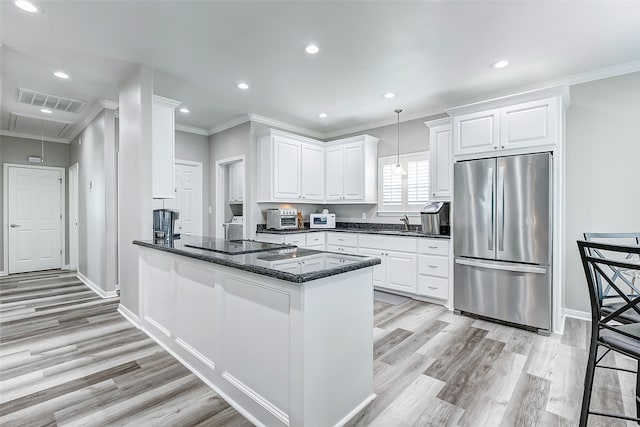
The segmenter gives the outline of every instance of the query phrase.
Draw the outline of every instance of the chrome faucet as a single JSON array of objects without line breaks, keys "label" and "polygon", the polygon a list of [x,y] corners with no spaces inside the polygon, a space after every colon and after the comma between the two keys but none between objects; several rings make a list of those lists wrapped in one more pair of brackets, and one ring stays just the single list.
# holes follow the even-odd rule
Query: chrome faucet
[{"label": "chrome faucet", "polygon": [[405,229],[405,231],[409,231],[409,220],[407,216],[408,215],[405,215],[399,220],[404,223]]}]

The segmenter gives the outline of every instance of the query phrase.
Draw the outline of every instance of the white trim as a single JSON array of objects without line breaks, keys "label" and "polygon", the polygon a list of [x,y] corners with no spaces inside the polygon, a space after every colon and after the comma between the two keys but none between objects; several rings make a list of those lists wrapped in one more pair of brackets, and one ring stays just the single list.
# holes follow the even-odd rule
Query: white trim
[{"label": "white trim", "polygon": [[563,316],[587,321],[591,322],[592,318],[591,312],[587,312],[573,309],[563,308]]},{"label": "white trim", "polygon": [[115,111],[119,109],[119,103],[117,102],[104,99],[100,99],[99,101],[101,105],[102,105],[104,109],[114,110]]},{"label": "white trim", "polygon": [[159,323],[149,316],[144,316],[144,321],[147,322],[156,329],[163,334],[168,338],[172,337],[171,336],[170,332],[168,329],[161,325]]},{"label": "white trim", "polygon": [[[41,135],[34,135],[6,130],[0,130],[0,135],[3,136],[20,138],[40,141],[43,139]],[[45,136],[43,141],[59,143],[69,144],[70,140],[64,138],[50,137]]]},{"label": "white trim", "polygon": [[313,130],[290,124],[285,122],[251,113],[247,116],[249,116],[250,121],[259,123],[275,127],[293,132],[301,133],[308,136],[321,139],[326,138],[326,134],[323,132],[318,132]]},{"label": "white trim", "polygon": [[175,342],[182,347],[186,351],[190,353],[199,360],[210,369],[215,372],[215,363],[191,346],[186,342],[179,338],[175,338]]},{"label": "white trim", "polygon": [[134,326],[138,329],[140,329],[140,325],[138,316],[121,304],[119,304],[117,311],[128,321]]},{"label": "white trim", "polygon": [[[179,362],[188,369],[197,377],[201,380],[210,388],[214,391],[242,415],[255,425],[259,427],[263,427],[265,425],[248,412],[235,400],[224,392],[212,382],[203,374],[196,369],[175,351],[165,344],[162,340],[157,337],[142,325],[138,327],[142,331]],[[119,309],[122,308],[126,310],[121,304]]]},{"label": "white trim", "polygon": [[288,426],[290,425],[289,415],[285,412],[273,404],[268,400],[226,371],[220,376],[245,395],[251,399],[283,423]]},{"label": "white trim", "polygon": [[364,408],[378,396],[374,393],[368,397],[340,420],[335,424],[335,427],[341,427],[347,424],[358,412]]},{"label": "white trim", "polygon": [[62,267],[61,266],[61,270],[70,270],[70,266],[71,265],[67,264]]},{"label": "white trim", "polygon": [[7,271],[6,270],[2,270],[1,272],[0,270],[0,277],[3,277],[8,275]]},{"label": "white trim", "polygon": [[[75,193],[76,211],[76,218],[79,222],[79,177],[79,163],[77,162],[68,168],[68,176],[70,177],[73,169],[75,169],[76,179],[76,185],[73,191]],[[75,238],[76,242],[75,242],[78,258],[76,261],[78,265],[72,265],[77,270],[79,270],[79,259],[80,255],[79,250],[79,243],[80,239],[79,232],[79,225],[77,231]],[[71,225],[69,231],[69,265],[71,266],[72,262],[71,257],[71,248],[72,244],[71,233]],[[68,186],[68,201],[70,201],[72,192],[71,183],[71,179],[69,179]]]},{"label": "white trim", "polygon": [[3,170],[3,234],[3,266],[8,275],[9,269],[8,250],[9,246],[8,241],[8,229],[9,225],[8,210],[8,171],[9,167],[15,167],[19,168],[52,170],[60,172],[61,180],[60,203],[61,203],[60,214],[62,216],[61,225],[61,237],[60,248],[62,253],[60,255],[60,267],[64,266],[67,252],[65,243],[66,237],[66,179],[66,168],[50,166],[39,166],[19,164],[9,163],[4,163]]},{"label": "white trim", "polygon": [[243,115],[239,117],[218,125],[212,127],[207,130],[209,136],[223,131],[245,123],[250,121],[249,115]]},{"label": "white trim", "polygon": [[[215,219],[216,229],[214,231],[216,237],[220,238],[224,238],[224,229],[222,224],[224,223],[224,211],[225,207],[224,198],[227,181],[224,178],[224,167],[233,163],[242,162],[244,166],[245,176],[243,192],[243,214],[246,220],[247,216],[247,207],[246,182],[248,181],[246,178],[248,168],[246,164],[245,155],[236,156],[227,158],[216,161],[215,166]],[[247,238],[247,232],[246,221],[243,224],[243,238]]]},{"label": "white trim", "polygon": [[86,285],[99,296],[104,299],[118,297],[117,292],[115,291],[106,292],[96,284],[87,277],[78,271],[76,275],[77,275],[78,279]]},{"label": "white trim", "polygon": [[83,118],[74,124],[70,127],[68,141],[71,142],[106,108],[104,104],[112,105],[108,103],[113,101],[100,100],[96,100],[91,106],[86,113]]},{"label": "white trim", "polygon": [[175,130],[178,131],[190,133],[204,136],[208,136],[210,135],[208,130],[196,127],[175,123]]},{"label": "white trim", "polygon": [[152,95],[153,101],[165,104],[165,105],[174,107],[175,108],[182,104],[182,102],[164,97],[154,94]]}]

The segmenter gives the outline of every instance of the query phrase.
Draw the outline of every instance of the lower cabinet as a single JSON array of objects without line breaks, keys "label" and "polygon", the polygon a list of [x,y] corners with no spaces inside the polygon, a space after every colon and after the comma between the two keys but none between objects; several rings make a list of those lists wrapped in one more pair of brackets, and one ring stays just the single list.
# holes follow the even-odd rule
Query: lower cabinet
[{"label": "lower cabinet", "polygon": [[445,300],[449,299],[449,274],[450,270],[449,241],[441,239],[425,239],[418,244],[418,284],[417,293],[423,296]]},{"label": "lower cabinet", "polygon": [[368,235],[360,235],[359,255],[379,257],[382,263],[374,268],[374,286],[380,288],[405,292],[414,294],[417,293],[417,267],[416,238],[406,237],[395,237]]}]

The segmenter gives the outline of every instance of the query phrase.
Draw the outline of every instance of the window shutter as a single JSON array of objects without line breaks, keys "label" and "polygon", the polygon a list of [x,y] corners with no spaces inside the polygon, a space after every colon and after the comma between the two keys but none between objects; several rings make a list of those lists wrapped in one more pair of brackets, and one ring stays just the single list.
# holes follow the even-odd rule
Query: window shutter
[{"label": "window shutter", "polygon": [[393,173],[394,164],[384,164],[382,174],[382,201],[384,206],[396,206],[400,207],[402,204],[402,177]]},{"label": "window shutter", "polygon": [[408,161],[407,166],[407,200],[408,204],[422,204],[428,202],[429,190],[429,160],[419,160],[417,161]]}]

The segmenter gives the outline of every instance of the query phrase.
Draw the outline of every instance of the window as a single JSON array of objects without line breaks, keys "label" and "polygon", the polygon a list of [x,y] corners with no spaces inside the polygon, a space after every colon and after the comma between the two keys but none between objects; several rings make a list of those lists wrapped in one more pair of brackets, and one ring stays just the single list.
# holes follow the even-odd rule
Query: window
[{"label": "window", "polygon": [[429,192],[429,151],[400,155],[400,163],[407,173],[406,175],[395,175],[393,170],[397,162],[397,156],[379,157],[378,174],[379,183],[378,196],[378,211],[394,213],[403,212],[418,212],[428,200]]}]

